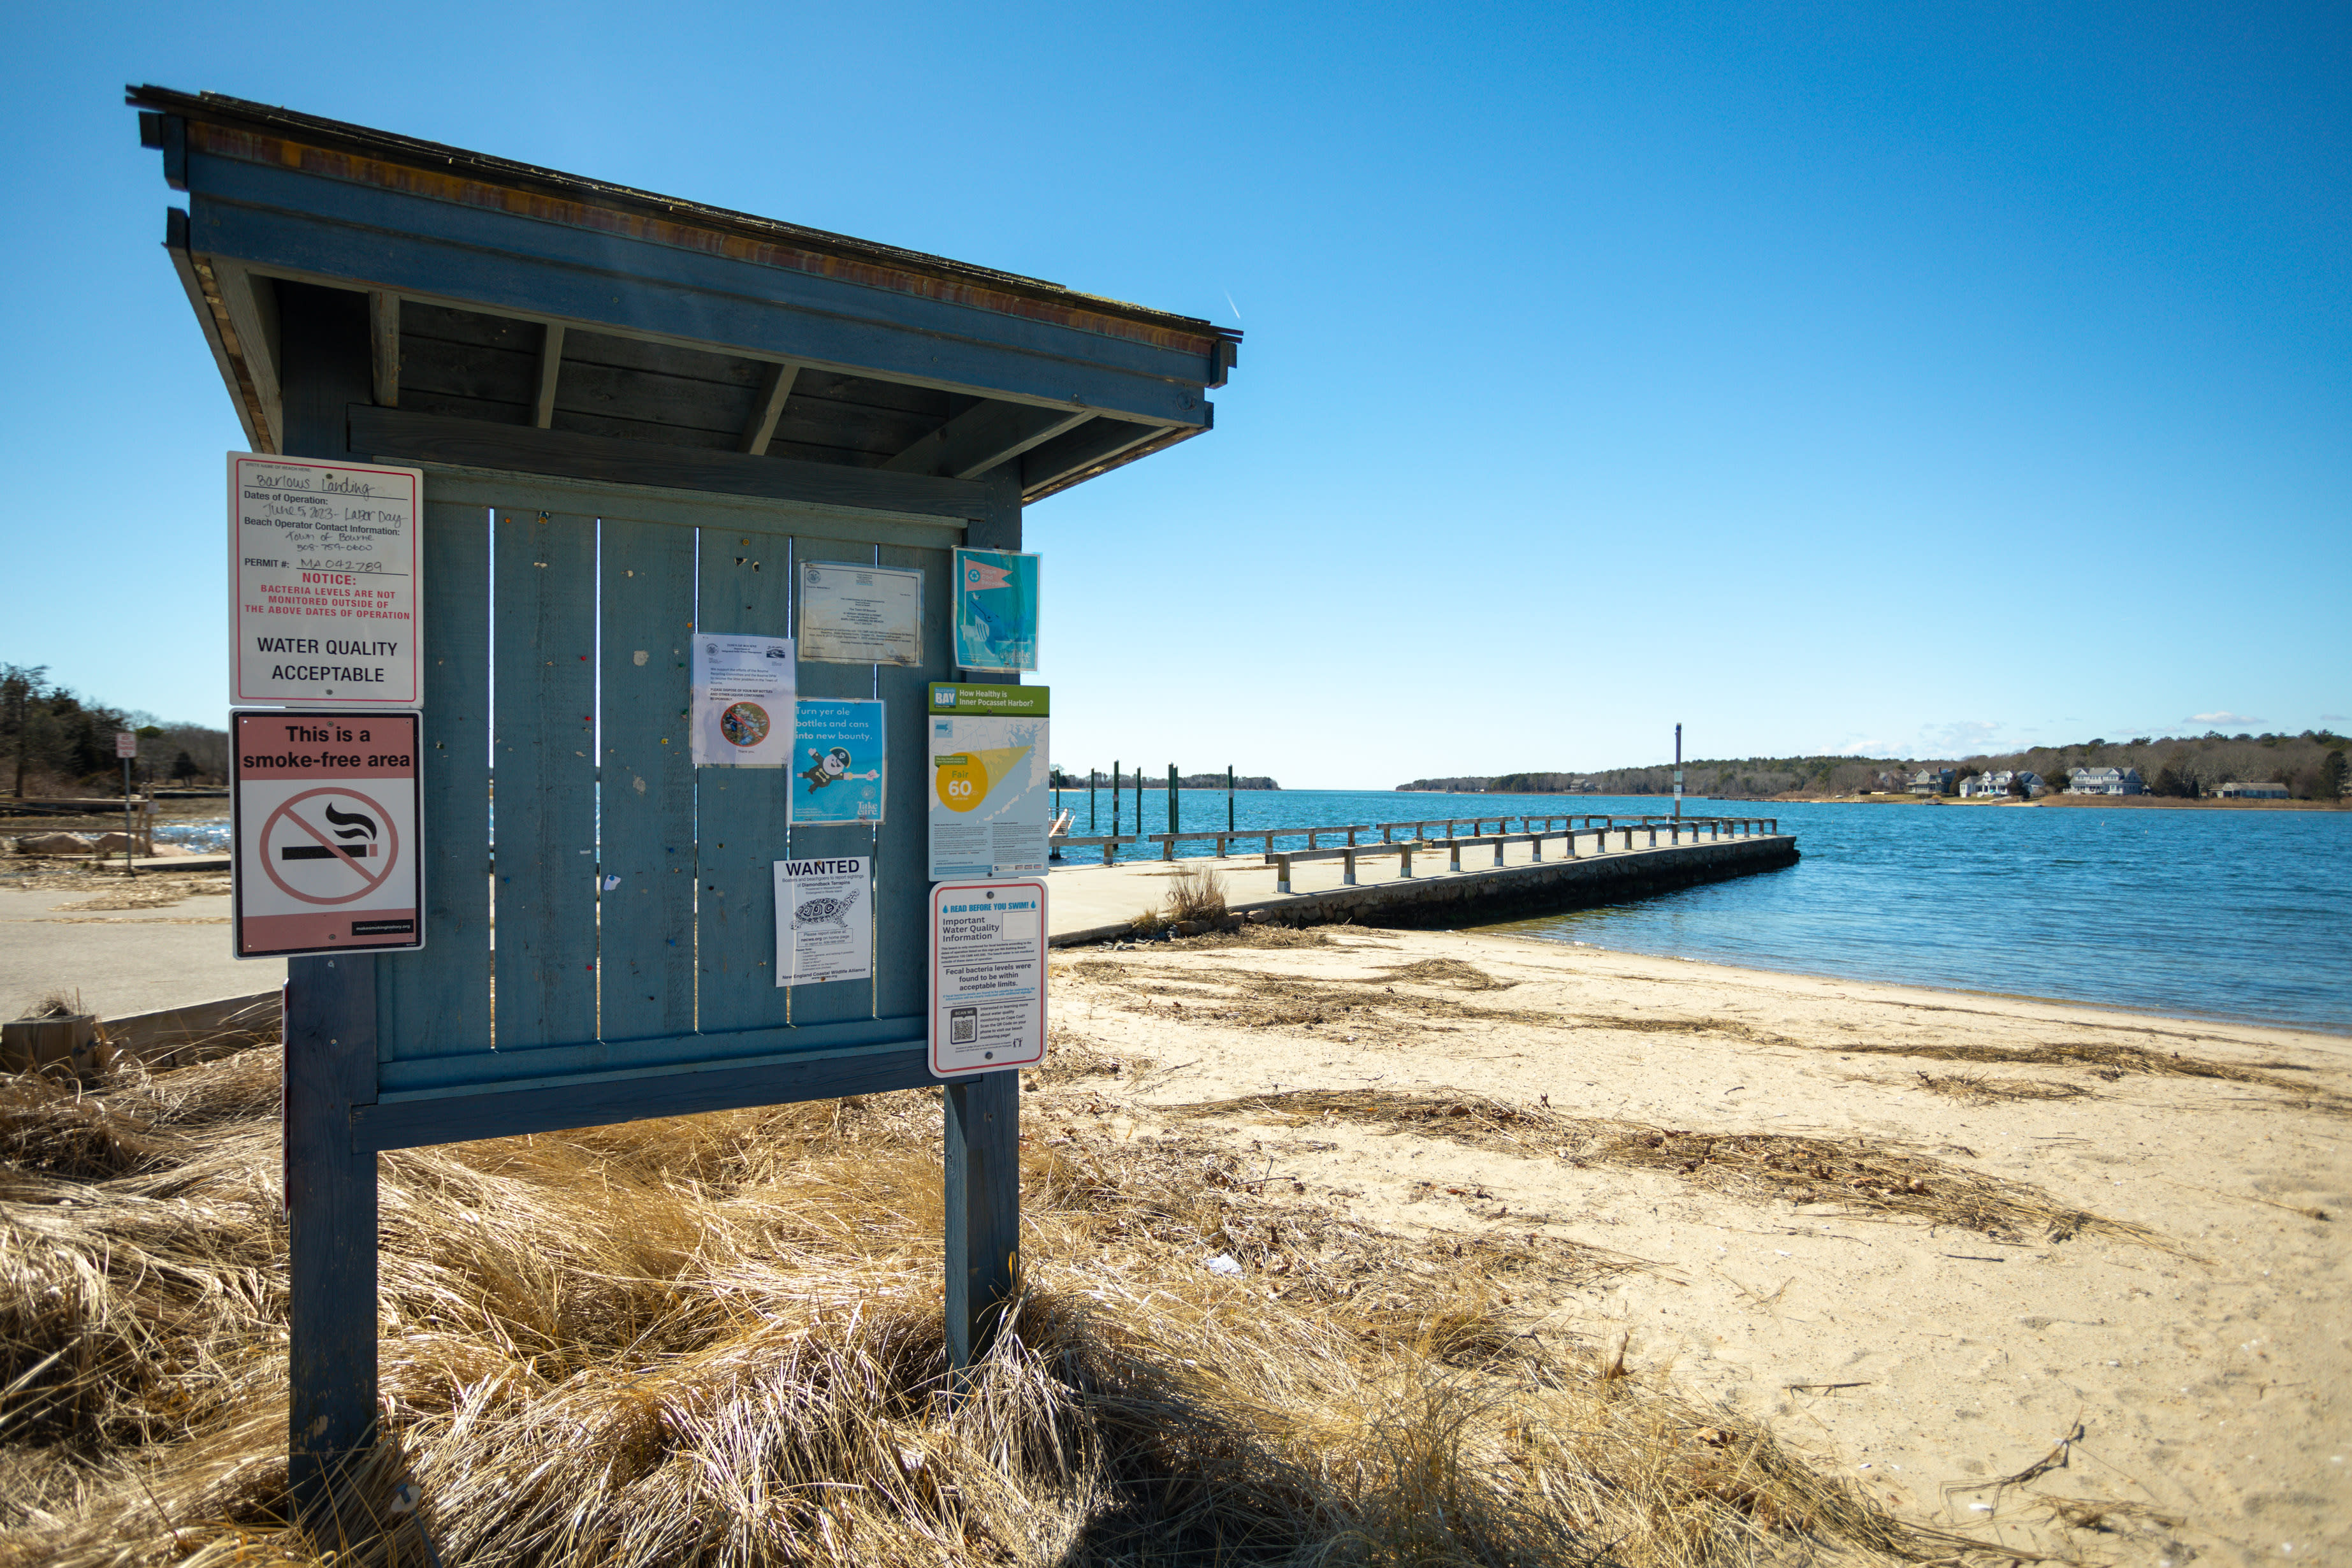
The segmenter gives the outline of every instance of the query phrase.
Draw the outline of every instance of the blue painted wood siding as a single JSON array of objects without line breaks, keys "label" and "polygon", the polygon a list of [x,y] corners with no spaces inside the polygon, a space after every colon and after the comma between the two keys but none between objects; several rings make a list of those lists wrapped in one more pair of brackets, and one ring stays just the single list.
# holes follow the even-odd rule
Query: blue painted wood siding
[{"label": "blue painted wood siding", "polygon": [[[379,958],[379,1095],[389,1101],[573,1079],[856,1054],[921,1038],[925,989],[927,772],[921,712],[924,682],[950,676],[946,589],[959,528],[919,518],[428,471],[425,525],[427,694],[423,820],[430,921],[425,949]],[[789,827],[787,770],[693,767],[688,714],[692,633],[793,634],[797,561],[876,561],[926,572],[924,668],[800,663],[802,695],[883,699],[888,703],[889,796],[886,825]],[[790,857],[864,854],[875,858],[876,980],[778,987],[772,863]]]}]

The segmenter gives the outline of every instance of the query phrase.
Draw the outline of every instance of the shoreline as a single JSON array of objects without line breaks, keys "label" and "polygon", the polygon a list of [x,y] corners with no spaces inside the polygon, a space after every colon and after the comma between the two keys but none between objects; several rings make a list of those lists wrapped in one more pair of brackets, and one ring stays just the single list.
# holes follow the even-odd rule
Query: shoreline
[{"label": "shoreline", "polygon": [[[2339,1027],[2242,1016],[2160,1010],[2112,1000],[2093,1000],[1937,984],[1910,979],[1845,974],[1619,947],[1580,939],[1561,940],[1510,929],[1531,922],[1515,921],[1438,932],[1528,942],[1550,948],[1580,948],[1588,952],[1696,966],[1743,978],[1806,980],[1824,984],[1916,992],[1926,996],[1959,997],[2088,1015],[2082,1021],[2087,1025],[2107,1025],[2108,1019],[2170,1022],[2203,1030],[2222,1027],[2297,1035],[2321,1041],[2341,1042],[2348,1056],[2352,1056],[2352,1021]],[[1381,931],[1391,928],[1361,927],[1366,931]]]}]

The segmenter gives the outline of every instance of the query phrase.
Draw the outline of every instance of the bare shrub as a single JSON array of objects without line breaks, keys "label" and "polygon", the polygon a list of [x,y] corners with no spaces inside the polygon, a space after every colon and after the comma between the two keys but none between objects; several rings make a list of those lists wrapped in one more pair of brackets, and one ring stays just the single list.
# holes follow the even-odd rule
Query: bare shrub
[{"label": "bare shrub", "polygon": [[1180,871],[1171,881],[1165,903],[1170,920],[1211,924],[1223,921],[1227,915],[1226,889],[1222,875],[1213,868],[1197,867]]}]

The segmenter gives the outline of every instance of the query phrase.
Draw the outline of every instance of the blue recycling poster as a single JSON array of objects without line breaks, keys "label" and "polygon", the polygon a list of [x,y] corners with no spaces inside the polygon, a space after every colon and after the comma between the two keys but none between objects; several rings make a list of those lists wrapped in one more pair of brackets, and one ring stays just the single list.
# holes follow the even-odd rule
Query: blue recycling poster
[{"label": "blue recycling poster", "polygon": [[793,825],[881,823],[886,797],[884,703],[880,701],[804,698],[796,701],[790,819]]},{"label": "blue recycling poster", "polygon": [[957,665],[971,669],[1035,670],[1037,647],[1039,555],[960,548],[954,552],[956,584],[954,609]]}]

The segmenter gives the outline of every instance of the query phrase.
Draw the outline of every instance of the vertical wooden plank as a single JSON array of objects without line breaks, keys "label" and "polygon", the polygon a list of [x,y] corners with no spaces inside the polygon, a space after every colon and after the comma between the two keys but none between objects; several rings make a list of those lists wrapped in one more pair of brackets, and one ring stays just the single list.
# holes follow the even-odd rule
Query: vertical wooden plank
[{"label": "vertical wooden plank", "polygon": [[284,1010],[285,1198],[289,1220],[289,1479],[297,1509],[306,1519],[320,1520],[336,1472],[373,1447],[378,1372],[376,1310],[378,1194],[374,1154],[352,1152],[351,1108],[375,1100],[375,958],[361,954],[291,958]]},{"label": "vertical wooden plank", "polygon": [[696,889],[695,778],[687,724],[694,604],[694,531],[688,528],[607,518],[602,532],[602,721],[600,868],[604,882],[618,881],[600,892],[602,1037],[624,1040],[689,1032],[695,1027],[694,904]]},{"label": "vertical wooden plank", "polygon": [[[284,1012],[285,1196],[289,1215],[289,1480],[297,1510],[329,1534],[362,1532],[364,1521],[335,1521],[329,1507],[336,1471],[373,1447],[377,1385],[377,1180],[374,1156],[352,1153],[351,1108],[375,1100],[377,955],[340,955],[289,959]],[[280,296],[282,449],[290,454],[332,459],[347,455],[346,407],[372,395],[367,307],[360,294],[288,283]]]},{"label": "vertical wooden plank", "polygon": [[[898,885],[897,864],[885,865],[878,834],[869,825],[793,826],[790,850],[793,858],[848,855],[875,857],[874,925],[877,970],[882,965],[885,947],[927,920],[926,904],[908,900]],[[793,990],[790,1018],[796,1026],[876,1016],[876,985],[869,981],[799,985]],[[803,698],[871,700],[877,689],[876,666],[802,661],[798,667],[799,692]],[[877,562],[873,544],[802,535],[793,540],[795,563],[826,562],[858,564]],[[905,765],[905,759],[921,753],[919,741],[915,751],[898,750],[893,734],[888,753],[899,772],[921,773]],[[898,816],[898,800],[885,799],[886,822]],[[933,584],[928,572],[925,582],[927,611]],[[899,781],[893,775],[886,784],[894,795]],[[804,766],[807,760],[795,754],[793,766]],[[926,654],[929,653],[929,636],[926,626]],[[897,717],[886,711],[886,724]]]},{"label": "vertical wooden plank", "polygon": [[[944,1099],[945,1313],[950,1369],[962,1369],[985,1353],[1019,1276],[1019,1204],[1020,1074],[1012,1069],[949,1084]],[[974,547],[1020,551],[1023,519],[1019,490],[1004,468],[991,472],[992,501],[988,516],[969,527],[966,542]],[[1142,772],[1139,763],[1135,776],[1137,833],[1142,833]],[[1019,684],[1017,674],[992,678],[1003,684]]]},{"label": "vertical wooden plank", "polygon": [[945,1309],[950,1365],[961,1370],[985,1353],[1004,1304],[1019,1278],[1019,1073],[1009,1069],[950,1082],[945,1088]]},{"label": "vertical wooden plank", "polygon": [[932,784],[928,769],[928,684],[953,678],[950,606],[953,561],[950,552],[884,545],[880,551],[880,564],[924,572],[923,637],[925,662],[921,668],[886,667],[879,670],[878,689],[886,704],[887,744],[891,762],[886,816],[877,848],[875,1010],[878,1016],[921,1016],[928,1012],[928,826]]},{"label": "vertical wooden plank", "polygon": [[495,724],[492,750],[496,816],[496,1042],[500,1050],[589,1041],[595,1037],[593,667],[595,593],[593,519],[497,508],[494,543],[498,604],[493,648]]},{"label": "vertical wooden plank", "polygon": [[421,592],[425,647],[420,800],[425,898],[425,948],[378,956],[378,1052],[381,1060],[457,1055],[488,1049],[490,1045],[488,574],[490,535],[485,508],[433,504],[428,478],[422,533],[425,570]]},{"label": "vertical wooden plank", "polygon": [[[697,921],[699,1027],[706,1032],[781,1025],[787,1019],[787,990],[775,985],[773,862],[784,857],[789,807],[789,773],[778,768],[703,767],[698,771],[698,909]],[[788,635],[793,583],[786,536],[702,529],[698,633],[781,637]]]}]

